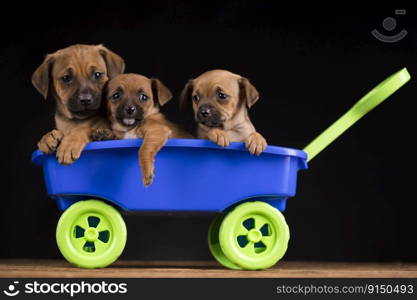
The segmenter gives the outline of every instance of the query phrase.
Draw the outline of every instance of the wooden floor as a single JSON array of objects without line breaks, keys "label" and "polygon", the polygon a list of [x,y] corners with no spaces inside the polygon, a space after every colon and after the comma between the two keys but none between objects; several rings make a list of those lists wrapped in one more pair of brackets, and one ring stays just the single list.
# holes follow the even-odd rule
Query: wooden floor
[{"label": "wooden floor", "polygon": [[25,277],[30,278],[42,277],[47,278],[68,278],[77,277],[92,278],[103,277],[118,278],[122,277],[143,278],[213,278],[283,278],[306,277],[366,277],[385,278],[390,277],[417,278],[417,264],[385,263],[346,263],[324,262],[280,262],[275,267],[261,271],[238,271],[225,269],[214,262],[172,262],[168,261],[158,262],[120,261],[107,268],[91,270],[76,268],[61,260],[0,260],[0,277],[17,278]]}]

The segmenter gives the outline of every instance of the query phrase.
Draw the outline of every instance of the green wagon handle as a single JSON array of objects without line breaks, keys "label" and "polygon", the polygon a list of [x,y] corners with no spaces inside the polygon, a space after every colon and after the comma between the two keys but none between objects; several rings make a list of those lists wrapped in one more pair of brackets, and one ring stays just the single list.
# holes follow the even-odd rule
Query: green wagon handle
[{"label": "green wagon handle", "polygon": [[308,157],[307,161],[309,161],[326,148],[331,143],[361,118],[374,108],[381,103],[410,80],[411,77],[406,68],[403,69],[395,73],[387,78],[364,96],[348,111],[322,133],[302,150],[307,153]]}]

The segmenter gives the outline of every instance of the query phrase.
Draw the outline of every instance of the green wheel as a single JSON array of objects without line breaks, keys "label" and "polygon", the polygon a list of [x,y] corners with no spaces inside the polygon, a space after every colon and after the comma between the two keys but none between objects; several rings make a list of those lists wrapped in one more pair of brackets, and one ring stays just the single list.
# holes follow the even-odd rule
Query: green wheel
[{"label": "green wheel", "polygon": [[214,258],[221,264],[226,267],[232,269],[242,269],[230,261],[224,254],[221,248],[219,241],[219,232],[221,224],[225,216],[224,214],[218,214],[213,219],[209,227],[208,234],[208,243],[209,249]]},{"label": "green wheel", "polygon": [[247,202],[238,206],[225,217],[220,227],[219,238],[221,248],[225,256],[235,264],[245,269],[253,270],[269,268],[281,259],[286,252],[289,238],[289,230],[284,217],[279,210],[264,202]]},{"label": "green wheel", "polygon": [[56,238],[59,249],[67,261],[79,267],[86,268],[102,268],[107,266],[114,262],[120,255],[124,249],[127,237],[126,227],[122,217],[116,209],[109,205],[97,200],[88,200],[78,202],[69,207],[61,216],[58,223],[56,233]]}]

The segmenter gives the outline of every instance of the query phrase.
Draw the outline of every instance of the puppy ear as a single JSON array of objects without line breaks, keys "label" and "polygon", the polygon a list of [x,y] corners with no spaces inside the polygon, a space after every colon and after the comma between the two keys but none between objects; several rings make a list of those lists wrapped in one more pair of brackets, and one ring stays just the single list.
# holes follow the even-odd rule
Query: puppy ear
[{"label": "puppy ear", "polygon": [[240,93],[240,97],[246,104],[248,108],[249,108],[256,103],[256,102],[259,98],[259,93],[256,89],[250,82],[247,78],[242,77],[239,81]]},{"label": "puppy ear", "polygon": [[123,73],[125,68],[125,64],[123,59],[118,55],[112,51],[102,45],[98,45],[100,54],[103,58],[106,64],[108,77],[111,79],[118,75]]},{"label": "puppy ear", "polygon": [[191,101],[191,97],[193,90],[193,81],[194,80],[190,79],[185,86],[180,95],[180,109],[181,111],[185,111],[185,110]]},{"label": "puppy ear", "polygon": [[46,99],[47,99],[51,78],[51,72],[54,61],[55,60],[53,55],[47,55],[47,56],[43,62],[35,71],[32,76],[32,83],[39,93]]},{"label": "puppy ear", "polygon": [[162,106],[172,99],[172,94],[170,90],[158,79],[152,77],[151,82],[152,90],[155,102],[159,103]]}]

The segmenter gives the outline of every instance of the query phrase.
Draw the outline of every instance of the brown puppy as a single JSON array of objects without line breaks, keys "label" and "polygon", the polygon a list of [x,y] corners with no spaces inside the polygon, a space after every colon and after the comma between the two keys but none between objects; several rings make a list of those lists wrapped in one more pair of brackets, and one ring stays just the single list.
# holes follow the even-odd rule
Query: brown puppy
[{"label": "brown puppy", "polygon": [[232,141],[241,142],[245,142],[248,149],[252,154],[260,155],[265,149],[267,145],[266,140],[255,129],[248,116],[248,110],[259,98],[259,94],[255,87],[245,78],[225,70],[213,70],[204,73],[198,77],[188,82],[181,94],[181,105],[183,108],[191,103],[194,111],[195,120],[198,122],[197,137],[203,139],[208,139],[223,147],[228,146]]},{"label": "brown puppy", "polygon": [[[157,153],[164,145],[169,138],[194,138],[189,134],[176,125],[166,119],[159,111],[159,107],[171,100],[172,96],[170,90],[157,79],[150,79],[144,76],[136,74],[122,74],[109,81],[106,90],[107,108],[112,130],[116,138],[120,139],[139,138],[144,139],[139,151],[139,161],[142,172],[142,181],[145,186],[149,186],[152,182],[154,175],[154,159]],[[98,132],[106,135],[105,131],[97,130]],[[96,134],[92,134],[98,139]]]},{"label": "brown puppy", "polygon": [[73,45],[48,55],[32,76],[32,83],[46,100],[49,96],[56,100],[56,109],[55,118],[56,128],[42,137],[38,144],[39,149],[45,153],[51,153],[57,151],[56,155],[59,162],[63,164],[70,164],[77,160],[84,147],[90,141],[91,129],[98,127],[102,128],[108,126],[108,122],[105,113],[100,113],[102,90],[107,80],[123,72],[125,67],[123,59],[102,45]]}]

